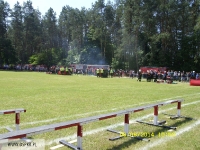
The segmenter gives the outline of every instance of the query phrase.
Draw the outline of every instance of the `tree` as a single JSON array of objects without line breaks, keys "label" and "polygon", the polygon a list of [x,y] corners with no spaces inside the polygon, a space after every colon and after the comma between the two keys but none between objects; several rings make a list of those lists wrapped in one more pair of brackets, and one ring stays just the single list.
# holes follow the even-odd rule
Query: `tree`
[{"label": "tree", "polygon": [[10,33],[9,36],[12,41],[13,44],[15,49],[16,49],[17,57],[20,63],[20,60],[22,60],[23,52],[23,13],[22,8],[19,4],[19,2],[17,2],[14,6],[12,13],[11,11],[11,15],[12,21],[11,19],[11,24],[9,32]]},{"label": "tree", "polygon": [[32,3],[30,0],[26,2],[25,2],[23,6],[23,14],[24,18],[23,27],[23,50],[21,58],[23,63],[28,63],[29,57],[39,52],[40,52],[41,47],[41,42],[42,42],[40,38],[38,37],[41,37],[40,18],[39,20],[40,14],[41,13],[37,11],[33,8]]},{"label": "tree", "polygon": [[15,54],[15,50],[12,45],[11,41],[8,39],[7,34],[7,20],[6,20],[9,14],[10,10],[8,3],[3,1],[0,1],[0,64],[14,64],[16,60]]}]

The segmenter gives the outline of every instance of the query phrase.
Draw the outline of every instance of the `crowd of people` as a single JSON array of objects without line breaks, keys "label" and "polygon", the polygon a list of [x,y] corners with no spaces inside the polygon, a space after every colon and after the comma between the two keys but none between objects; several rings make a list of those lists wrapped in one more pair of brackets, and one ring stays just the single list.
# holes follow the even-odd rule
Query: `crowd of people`
[{"label": "crowd of people", "polygon": [[[191,78],[192,79],[200,79],[199,74],[200,76],[200,74],[194,71],[187,72],[183,71],[175,71],[171,70],[160,72],[162,71],[156,70],[147,70],[146,72],[142,72],[140,69],[138,72],[133,71],[135,70],[129,70],[131,71],[119,69],[115,70],[112,68],[108,68],[84,69],[77,69],[70,67],[69,68],[65,67],[63,67],[53,66],[48,69],[53,73],[54,73],[58,74],[59,70],[60,72],[64,72],[66,70],[72,74],[73,74],[94,75],[98,77],[117,77],[121,78],[122,77],[137,78],[137,81],[147,80],[145,81],[149,82],[156,82],[161,80],[165,82],[174,82],[172,81],[181,82],[189,82]],[[48,70],[46,66],[42,65],[33,66],[31,65],[25,64],[27,65],[17,65],[12,68],[15,70],[27,70],[43,72]],[[5,65],[1,67],[3,68],[1,69],[8,70],[10,69],[10,67]]]},{"label": "crowd of people", "polygon": [[[200,79],[199,77],[199,73],[197,73],[194,71],[187,72],[183,71],[182,72],[180,71],[175,71],[171,70],[162,72],[153,70],[147,70],[147,73],[142,73],[141,70],[139,70],[138,75],[138,81],[141,81],[141,78],[146,78],[147,82],[156,82],[161,80],[165,82],[169,82],[172,83],[173,81],[184,82],[189,82],[191,78],[192,79]],[[132,75],[134,73],[133,71]]]},{"label": "crowd of people", "polygon": [[[101,78],[102,76],[105,72],[106,71],[108,76],[106,77],[116,77],[120,78],[123,77],[136,78],[138,82],[139,81],[145,80],[148,82],[156,82],[162,80],[165,82],[174,82],[172,81],[181,82],[189,82],[191,78],[192,79],[200,79],[199,74],[194,71],[189,72],[181,71],[176,71],[170,70],[162,72],[161,71],[151,70],[147,70],[147,72],[141,72],[141,70],[140,70],[137,72],[136,72],[132,70],[129,71],[120,69],[115,70],[111,68],[107,70],[103,68],[97,68],[94,74],[91,74]],[[89,73],[88,75],[90,75]],[[87,74],[87,71],[86,72]]]},{"label": "crowd of people", "polygon": [[170,82],[176,81],[177,82],[189,82],[191,78],[192,79],[200,79],[199,73],[198,73],[194,71],[187,72],[183,71],[175,71],[171,70],[160,72],[162,71],[152,70],[147,70],[147,72],[142,72],[140,69],[138,72],[132,71],[134,70],[127,71],[120,69],[119,70],[113,71],[112,71],[114,76],[117,77],[123,77],[136,78],[138,82],[139,81],[146,80],[148,82],[155,82],[159,81]]}]

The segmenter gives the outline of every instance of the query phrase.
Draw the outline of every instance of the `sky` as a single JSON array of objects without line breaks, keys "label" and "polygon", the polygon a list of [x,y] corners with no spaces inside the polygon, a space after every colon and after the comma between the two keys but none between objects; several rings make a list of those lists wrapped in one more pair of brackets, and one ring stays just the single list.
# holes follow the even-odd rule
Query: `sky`
[{"label": "sky", "polygon": [[[56,12],[57,16],[59,16],[61,11],[62,11],[62,7],[68,5],[73,8],[76,8],[81,9],[82,7],[86,7],[84,8],[88,9],[92,7],[92,3],[94,4],[96,0],[31,0],[33,5],[34,9],[38,9],[44,16],[46,12],[47,12],[50,7],[53,8],[54,12]],[[10,6],[11,10],[17,2],[18,1],[22,6],[24,1],[26,2],[26,0],[4,0],[4,2],[8,2]],[[108,0],[105,0],[105,2],[106,4]]]}]

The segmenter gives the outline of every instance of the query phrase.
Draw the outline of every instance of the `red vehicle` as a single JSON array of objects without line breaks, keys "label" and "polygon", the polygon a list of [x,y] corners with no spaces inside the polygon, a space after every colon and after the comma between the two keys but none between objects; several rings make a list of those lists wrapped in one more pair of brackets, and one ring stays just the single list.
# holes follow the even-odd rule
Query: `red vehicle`
[{"label": "red vehicle", "polygon": [[168,71],[169,68],[167,67],[159,67],[147,66],[143,66],[145,67],[140,67],[141,72],[145,74],[148,73],[146,72],[151,70],[159,72],[164,73],[164,71]]}]

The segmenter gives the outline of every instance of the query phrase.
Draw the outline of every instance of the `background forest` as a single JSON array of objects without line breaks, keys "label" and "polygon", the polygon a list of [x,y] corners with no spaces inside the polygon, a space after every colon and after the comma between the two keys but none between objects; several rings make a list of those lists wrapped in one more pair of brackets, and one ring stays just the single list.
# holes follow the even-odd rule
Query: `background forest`
[{"label": "background forest", "polygon": [[44,64],[48,66],[57,65],[69,65],[73,63],[92,64],[106,64],[110,65],[116,69],[137,70],[141,66],[164,66],[169,67],[174,70],[188,71],[195,70],[200,72],[200,0],[117,0],[107,3],[103,0],[97,0],[90,9],[82,8],[81,10],[73,8],[67,5],[63,7],[61,13],[57,16],[53,9],[49,8],[44,16],[41,15],[40,11],[32,7],[32,1],[28,0],[21,5],[17,2],[12,10],[6,0],[0,0],[0,65],[9,64]]}]

